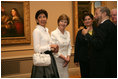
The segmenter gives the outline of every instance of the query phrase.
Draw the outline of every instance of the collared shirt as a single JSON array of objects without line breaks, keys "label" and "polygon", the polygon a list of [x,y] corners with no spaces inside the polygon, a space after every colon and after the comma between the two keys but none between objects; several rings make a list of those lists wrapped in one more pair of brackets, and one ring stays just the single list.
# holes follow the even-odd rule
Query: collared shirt
[{"label": "collared shirt", "polygon": [[102,21],[101,24],[105,22],[105,21],[109,19],[106,19]]},{"label": "collared shirt", "polygon": [[42,53],[48,50],[50,51],[51,49],[50,50],[50,45],[51,41],[50,36],[48,32],[48,29],[43,27],[44,26],[37,25],[33,32],[33,37],[34,49],[35,53]]},{"label": "collared shirt", "polygon": [[59,46],[59,50],[58,53],[54,53],[55,58],[56,57],[59,57],[61,54],[66,57],[71,55],[71,51],[72,47],[71,46],[70,33],[68,31],[64,31],[64,34],[62,34],[62,33],[58,28],[52,32],[51,35],[51,43],[53,44],[57,44]]},{"label": "collared shirt", "polygon": [[93,31],[88,31],[88,32],[91,36],[93,33]]}]

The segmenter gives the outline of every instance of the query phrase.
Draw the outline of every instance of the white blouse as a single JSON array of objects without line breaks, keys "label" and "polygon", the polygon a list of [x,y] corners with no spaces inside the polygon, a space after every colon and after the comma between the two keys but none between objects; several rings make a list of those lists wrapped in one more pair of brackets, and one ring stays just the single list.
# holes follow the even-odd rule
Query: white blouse
[{"label": "white blouse", "polygon": [[71,46],[70,33],[67,31],[63,32],[65,33],[63,35],[60,30],[57,28],[56,30],[51,33],[51,43],[53,44],[57,44],[59,46],[59,50],[58,53],[54,53],[55,57],[59,57],[61,54],[66,57],[71,55],[71,51],[72,47]]},{"label": "white blouse", "polygon": [[50,45],[51,41],[50,36],[48,32],[48,29],[43,27],[44,26],[37,25],[33,32],[33,37],[34,49],[35,53],[42,53],[48,50],[50,51],[51,50]]}]

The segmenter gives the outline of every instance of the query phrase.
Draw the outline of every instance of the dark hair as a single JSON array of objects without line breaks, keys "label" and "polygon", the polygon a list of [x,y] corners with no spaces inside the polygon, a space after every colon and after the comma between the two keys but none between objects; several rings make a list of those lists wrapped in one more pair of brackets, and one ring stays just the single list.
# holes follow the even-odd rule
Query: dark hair
[{"label": "dark hair", "polygon": [[[94,22],[94,16],[90,13],[86,14],[84,14],[82,18],[83,21],[84,21],[86,16],[89,16],[93,21],[92,27],[93,25],[93,27],[97,27],[97,24],[95,20]],[[83,26],[85,26],[84,23],[83,24]]]},{"label": "dark hair", "polygon": [[12,17],[12,12],[11,14],[12,10],[14,10],[16,11],[16,14],[19,18],[20,16],[20,15],[17,9],[16,8],[12,8],[10,12]]},{"label": "dark hair", "polygon": [[86,16],[88,16],[93,20],[94,17],[93,16],[91,13],[87,13],[89,14],[84,14],[82,18],[83,22],[84,21]]},{"label": "dark hair", "polygon": [[35,15],[35,19],[37,19],[40,14],[45,14],[46,18],[48,18],[48,14],[46,10],[42,9],[41,9],[37,11]]},{"label": "dark hair", "polygon": [[96,9],[100,9],[101,14],[102,13],[106,12],[106,16],[109,16],[110,18],[110,12],[109,8],[105,7],[99,7]]},{"label": "dark hair", "polygon": [[67,26],[69,24],[70,20],[68,16],[65,14],[61,14],[63,15],[60,15],[57,22],[59,26],[59,22],[62,20],[67,20]]}]

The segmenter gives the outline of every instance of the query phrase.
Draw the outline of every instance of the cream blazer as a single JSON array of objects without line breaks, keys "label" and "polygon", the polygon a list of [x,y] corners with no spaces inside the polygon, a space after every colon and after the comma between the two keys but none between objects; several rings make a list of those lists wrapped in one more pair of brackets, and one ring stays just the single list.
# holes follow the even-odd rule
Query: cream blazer
[{"label": "cream blazer", "polygon": [[55,58],[56,57],[59,57],[61,54],[66,57],[71,55],[71,51],[72,47],[71,46],[70,33],[67,31],[65,31],[63,35],[61,32],[58,28],[52,32],[51,33],[51,43],[53,44],[57,44],[59,46],[59,50],[58,53],[54,53]]}]

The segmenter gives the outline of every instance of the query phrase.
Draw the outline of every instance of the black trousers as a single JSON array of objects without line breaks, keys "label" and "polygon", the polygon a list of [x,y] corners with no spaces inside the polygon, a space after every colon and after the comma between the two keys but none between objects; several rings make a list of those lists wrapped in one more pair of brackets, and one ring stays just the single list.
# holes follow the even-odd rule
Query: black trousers
[{"label": "black trousers", "polygon": [[80,67],[81,77],[84,78],[89,78],[89,69],[90,71],[89,66],[89,62],[88,61],[84,62],[86,61],[79,61]]}]

